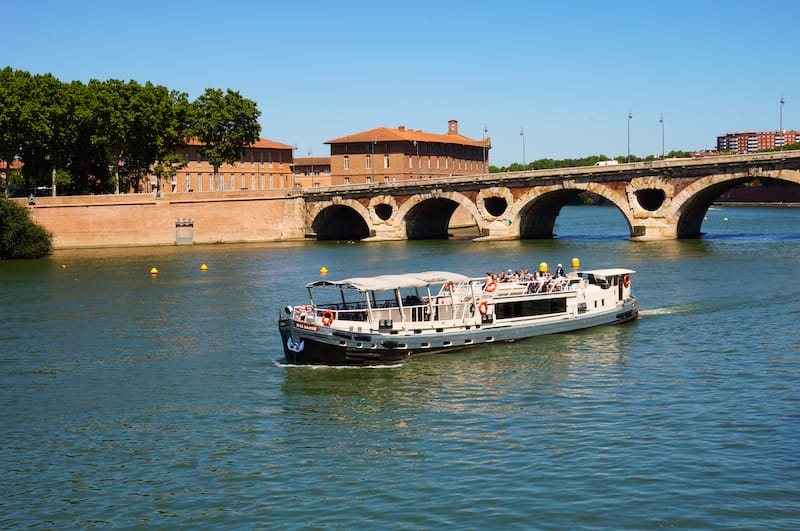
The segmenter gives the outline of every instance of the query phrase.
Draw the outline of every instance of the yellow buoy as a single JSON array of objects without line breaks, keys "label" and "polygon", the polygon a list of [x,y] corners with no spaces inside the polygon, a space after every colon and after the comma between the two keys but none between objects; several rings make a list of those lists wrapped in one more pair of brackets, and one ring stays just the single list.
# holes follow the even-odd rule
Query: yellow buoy
[{"label": "yellow buoy", "polygon": [[571,265],[574,269],[578,269],[580,266],[580,260],[576,257],[571,259]]},{"label": "yellow buoy", "polygon": [[152,267],[150,271],[150,274],[153,275],[158,275],[159,272],[157,268],[156,267]]},{"label": "yellow buoy", "polygon": [[200,266],[200,270],[203,271],[207,271],[208,268],[206,264],[203,264]]},{"label": "yellow buoy", "polygon": [[326,275],[328,273],[328,269],[324,266],[322,268],[321,266],[320,272],[322,275]]},{"label": "yellow buoy", "polygon": [[548,264],[545,262],[541,262],[539,265],[539,270],[542,274],[543,273],[547,272],[548,268]]}]

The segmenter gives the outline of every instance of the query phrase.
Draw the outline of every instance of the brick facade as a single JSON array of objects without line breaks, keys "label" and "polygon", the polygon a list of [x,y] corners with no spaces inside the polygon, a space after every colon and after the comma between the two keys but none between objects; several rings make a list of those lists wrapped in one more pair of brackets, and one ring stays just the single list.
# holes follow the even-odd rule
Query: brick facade
[{"label": "brick facade", "polygon": [[458,134],[458,121],[450,119],[446,135],[407,129],[403,126],[392,128],[381,127],[325,142],[331,146],[330,167],[332,185],[360,184],[488,173],[490,144],[489,136],[479,141]]}]

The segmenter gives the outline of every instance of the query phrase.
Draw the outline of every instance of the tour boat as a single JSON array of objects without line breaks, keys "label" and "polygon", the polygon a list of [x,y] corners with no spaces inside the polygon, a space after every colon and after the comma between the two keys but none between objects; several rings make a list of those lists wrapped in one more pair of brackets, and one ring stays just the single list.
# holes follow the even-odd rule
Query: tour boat
[{"label": "tour boat", "polygon": [[571,272],[553,277],[511,276],[503,282],[490,276],[475,278],[452,272],[436,271],[351,278],[337,281],[319,280],[307,284],[309,299],[307,304],[285,307],[280,311],[279,326],[286,362],[292,365],[362,366],[396,364],[414,356],[446,352],[493,343],[514,341],[541,335],[558,333],[602,325],[623,323],[638,318],[638,303],[632,292],[631,281],[632,269],[610,268]]}]

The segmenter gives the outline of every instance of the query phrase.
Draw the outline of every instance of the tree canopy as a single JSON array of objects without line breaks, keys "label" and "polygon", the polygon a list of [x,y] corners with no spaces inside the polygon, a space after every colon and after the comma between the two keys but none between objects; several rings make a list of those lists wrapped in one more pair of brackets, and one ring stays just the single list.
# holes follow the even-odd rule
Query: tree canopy
[{"label": "tree canopy", "polygon": [[[199,141],[205,154],[217,170],[221,164],[236,162],[241,149],[258,140],[260,112],[254,102],[231,90],[209,89],[192,103],[187,94],[150,83],[116,80],[63,83],[50,74],[36,75],[6,67],[0,71],[0,161],[6,162],[6,171],[0,187],[12,184],[26,188],[42,185],[53,187],[53,193],[102,193],[131,191],[148,173],[166,174],[180,162],[175,155],[177,147],[191,139]],[[19,182],[12,182],[11,164],[18,160],[24,163]]]},{"label": "tree canopy", "polygon": [[239,159],[242,148],[258,140],[260,133],[260,126],[257,120],[260,114],[254,102],[242,97],[238,92],[228,89],[225,93],[218,89],[208,89],[194,102],[189,111],[189,124],[187,129],[190,136],[201,142],[205,146],[200,149],[201,154],[207,159],[214,169],[215,186],[219,186],[218,179],[218,169],[224,163],[232,164]]}]

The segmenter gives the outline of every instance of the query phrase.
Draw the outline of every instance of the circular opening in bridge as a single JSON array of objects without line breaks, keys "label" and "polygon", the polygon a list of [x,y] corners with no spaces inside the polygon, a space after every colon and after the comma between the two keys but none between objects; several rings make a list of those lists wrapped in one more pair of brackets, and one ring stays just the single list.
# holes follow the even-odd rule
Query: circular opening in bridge
[{"label": "circular opening in bridge", "polygon": [[389,219],[393,211],[392,206],[384,203],[375,206],[375,213],[380,219],[384,221]]},{"label": "circular opening in bridge", "polygon": [[659,189],[644,189],[638,191],[635,193],[637,200],[642,207],[643,208],[649,211],[656,211],[661,207],[666,197],[665,192]]},{"label": "circular opening in bridge", "polygon": [[484,199],[484,205],[487,212],[491,215],[497,217],[504,213],[507,207],[507,202],[505,198],[499,197],[488,197]]}]

